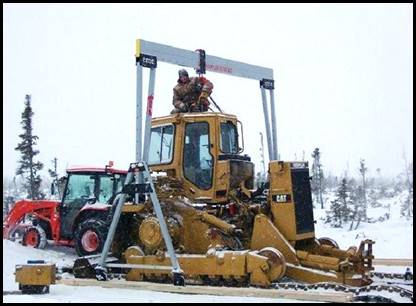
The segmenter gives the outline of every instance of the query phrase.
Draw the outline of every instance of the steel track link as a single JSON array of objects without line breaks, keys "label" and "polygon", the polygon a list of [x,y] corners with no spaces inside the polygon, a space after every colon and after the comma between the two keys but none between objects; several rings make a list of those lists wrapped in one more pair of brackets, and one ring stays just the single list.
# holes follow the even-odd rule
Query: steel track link
[{"label": "steel track link", "polygon": [[377,277],[381,279],[387,278],[385,279],[398,279],[402,280],[409,281],[413,280],[413,274],[408,274],[408,275],[397,273],[376,272],[375,272],[370,272],[370,278]]},{"label": "steel track link", "polygon": [[[271,285],[270,289],[286,290],[303,291],[307,292],[322,290],[332,290],[336,292],[351,293],[355,294],[354,301],[387,303],[392,302],[398,302],[393,298],[391,298],[391,293],[396,294],[405,299],[409,302],[413,302],[413,291],[396,285],[380,283],[361,287],[356,287],[335,283],[324,283],[308,284],[292,282],[276,282]],[[205,285],[221,287],[250,287],[248,278],[241,279],[237,280],[233,278],[227,278],[219,277],[211,278],[207,276],[202,276],[200,281]],[[390,280],[402,280],[404,275],[398,274],[378,272],[374,272],[370,275],[379,277],[381,275]],[[160,283],[169,283],[169,277],[166,277],[157,281],[154,277],[147,277],[147,281],[150,281]],[[110,274],[109,273],[110,278],[118,279],[122,278],[121,274],[116,273]],[[194,282],[187,282],[187,285],[198,284]],[[383,293],[389,295],[384,297]]]},{"label": "steel track link", "polygon": [[400,297],[408,299],[411,303],[413,300],[413,291],[397,286],[380,284],[364,286],[365,287],[353,287],[345,285],[333,283],[302,284],[296,283],[274,283],[272,288],[281,289],[302,290],[306,291],[319,289],[339,291],[347,293],[349,292],[355,294],[355,301],[366,301],[387,302],[394,301],[392,298],[386,297],[381,294],[388,293],[389,296],[392,293],[397,293]]}]

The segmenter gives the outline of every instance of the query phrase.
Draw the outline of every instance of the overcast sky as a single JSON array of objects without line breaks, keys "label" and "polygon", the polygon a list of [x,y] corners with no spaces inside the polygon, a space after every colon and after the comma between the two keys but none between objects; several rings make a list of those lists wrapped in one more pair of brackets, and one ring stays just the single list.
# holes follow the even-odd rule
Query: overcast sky
[{"label": "overcast sky", "polygon": [[[404,168],[403,151],[410,162],[413,157],[413,4],[3,4],[3,176],[12,177],[16,169],[19,153],[14,150],[20,140],[18,136],[22,131],[20,123],[25,94],[32,94],[34,134],[38,136],[38,159],[45,164],[45,176],[54,156],[58,158],[58,170],[62,176],[67,166],[75,165],[103,166],[111,159],[117,168],[126,168],[135,158],[135,105],[136,101],[135,42],[138,38],[189,50],[204,49],[208,54],[274,69],[278,149],[283,160],[311,160],[311,154],[315,147],[320,147],[325,172],[340,176],[348,167],[350,175],[357,176],[360,158],[366,159],[370,177],[376,175],[376,167],[386,176],[397,175]],[[207,72],[206,77],[214,83],[213,98],[227,112],[236,114],[244,124],[245,148],[260,171],[260,132],[265,133],[259,84],[255,81]],[[158,62],[153,116],[167,115],[171,110],[172,88],[176,84],[178,67]],[[147,93],[148,70],[144,69],[144,98]]]}]

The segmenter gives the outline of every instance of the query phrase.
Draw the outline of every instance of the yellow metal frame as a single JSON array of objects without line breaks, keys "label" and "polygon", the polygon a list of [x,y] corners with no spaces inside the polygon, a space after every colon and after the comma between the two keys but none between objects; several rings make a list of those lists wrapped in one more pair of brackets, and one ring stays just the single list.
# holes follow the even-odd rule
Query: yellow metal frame
[{"label": "yellow metal frame", "polygon": [[142,40],[138,39],[136,41],[136,52],[135,56],[138,58],[141,54],[141,41]]},{"label": "yellow metal frame", "polygon": [[[315,238],[315,234],[314,231],[306,233],[300,234],[297,233],[296,219],[294,197],[291,173],[290,162],[271,161],[269,164],[270,184],[269,201],[271,208],[272,218],[273,222],[286,239],[293,243],[300,240],[311,238]],[[284,203],[279,203],[272,200],[274,195],[290,195],[290,200]]]}]

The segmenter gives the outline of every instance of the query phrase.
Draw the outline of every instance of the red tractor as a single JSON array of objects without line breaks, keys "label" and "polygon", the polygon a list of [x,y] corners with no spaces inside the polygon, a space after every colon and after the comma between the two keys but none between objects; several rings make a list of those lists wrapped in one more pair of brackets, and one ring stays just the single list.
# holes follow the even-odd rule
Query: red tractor
[{"label": "red tractor", "polygon": [[57,245],[75,246],[76,251],[79,256],[89,255],[99,253],[104,245],[107,231],[106,219],[115,195],[121,192],[127,171],[113,169],[111,165],[104,168],[71,168],[67,170],[67,175],[60,180],[63,191],[62,201],[50,200],[20,200],[15,203],[3,223],[3,239],[22,239],[22,244],[38,248],[44,248],[48,240],[53,240]]}]

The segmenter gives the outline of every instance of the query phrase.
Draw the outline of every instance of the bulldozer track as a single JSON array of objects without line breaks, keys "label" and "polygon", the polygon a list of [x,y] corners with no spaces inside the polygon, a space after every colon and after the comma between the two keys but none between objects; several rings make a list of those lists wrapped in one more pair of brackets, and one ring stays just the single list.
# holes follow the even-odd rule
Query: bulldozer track
[{"label": "bulldozer track", "polygon": [[[272,283],[269,288],[261,288],[249,285],[249,277],[240,278],[213,276],[201,276],[197,278],[188,278],[184,287],[172,285],[171,279],[167,273],[164,277],[154,274],[145,275],[145,281],[126,281],[124,273],[109,272],[107,281],[98,281],[94,279],[70,279],[58,277],[56,284],[75,286],[96,286],[106,288],[115,288],[134,289],[176,293],[228,296],[293,299],[309,301],[334,302],[376,302],[381,303],[404,302],[413,302],[413,275],[410,280],[405,280],[405,275],[396,273],[375,272],[369,273],[373,280],[373,284],[362,287],[356,287],[335,283],[321,283],[309,284],[296,282],[287,277],[278,282]],[[3,291],[3,295],[19,295],[21,291]]]},{"label": "bulldozer track", "polygon": [[150,275],[146,276],[145,282],[138,282],[126,281],[123,274],[119,273],[108,273],[109,281],[105,282],[101,282],[89,279],[61,279],[56,283],[71,285],[83,286],[92,285],[104,287],[131,288],[146,290],[187,293],[192,294],[197,294],[243,296],[269,297],[305,300],[331,302],[377,302],[381,303],[400,302],[413,302],[413,281],[403,282],[404,275],[395,273],[373,272],[369,274],[377,279],[371,285],[360,287],[354,287],[337,283],[324,283],[308,284],[295,282],[288,278],[284,278],[284,282],[275,282],[268,288],[261,288],[250,286],[248,278],[243,278],[235,279],[231,277],[224,278],[220,277],[201,276],[198,281],[194,279],[187,279],[187,287],[182,287],[172,286],[169,276],[165,274],[165,278],[160,278],[160,275]]},{"label": "bulldozer track", "polygon": [[412,281],[413,279],[413,275],[411,274],[407,276],[407,280],[406,277],[404,274],[396,273],[376,272],[371,272],[370,275],[371,278],[376,277],[380,279],[386,279],[399,280],[403,280]]},{"label": "bulldozer track", "polygon": [[413,274],[406,275],[397,273],[375,272],[371,272],[370,277],[374,280],[371,285],[360,287],[354,287],[346,285],[334,283],[301,284],[293,282],[287,283],[274,283],[272,287],[278,288],[309,291],[310,290],[332,290],[340,292],[349,292],[354,294],[354,301],[387,303],[394,302],[413,302]]},{"label": "bulldozer track", "polygon": [[272,288],[288,290],[302,290],[306,292],[310,290],[329,290],[337,292],[352,293],[354,296],[353,301],[363,301],[392,302],[396,302],[398,297],[392,297],[392,295],[400,296],[399,300],[403,301],[403,298],[409,302],[413,302],[413,291],[399,286],[381,284],[377,284],[361,287],[353,287],[340,284],[332,283],[303,284],[294,283],[275,283]]},{"label": "bulldozer track", "polygon": [[110,281],[99,281],[91,279],[62,279],[57,281],[58,284],[77,286],[98,286],[108,288],[130,288],[166,292],[190,294],[218,295],[231,296],[277,298],[330,302],[377,302],[381,303],[400,302],[413,302],[413,291],[399,286],[383,284],[376,284],[363,287],[353,287],[341,284],[331,283],[304,284],[295,282],[275,283],[269,288],[259,288],[247,285],[247,283],[241,282],[232,284],[229,279],[216,278],[209,281],[207,287],[207,280],[203,281],[203,285],[187,282],[187,286],[183,287],[174,286],[168,283],[168,279],[163,282],[137,282],[125,281],[120,274],[110,275]]},{"label": "bulldozer track", "polygon": [[374,283],[380,283],[386,285],[394,285],[399,286],[403,288],[409,287],[413,287],[413,275],[411,274],[407,274],[409,275],[395,273],[377,272],[371,272],[370,275]]}]

